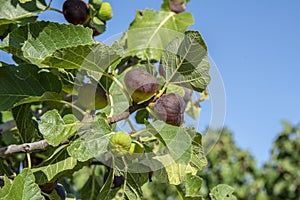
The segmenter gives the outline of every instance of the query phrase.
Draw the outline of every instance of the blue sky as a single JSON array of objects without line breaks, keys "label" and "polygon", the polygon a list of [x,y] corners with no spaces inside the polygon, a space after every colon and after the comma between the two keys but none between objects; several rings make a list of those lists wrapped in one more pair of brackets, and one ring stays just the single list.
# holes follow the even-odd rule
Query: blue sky
[{"label": "blue sky", "polygon": [[[295,124],[299,122],[300,104],[300,67],[299,63],[300,55],[300,1],[296,0],[283,1],[283,0],[263,1],[253,0],[249,1],[229,0],[224,1],[216,0],[203,1],[199,0],[191,0],[186,9],[194,15],[195,23],[190,29],[199,30],[206,41],[210,55],[216,64],[224,82],[227,100],[225,125],[234,133],[234,137],[239,147],[250,150],[260,164],[268,159],[272,143],[282,128],[280,122],[284,119]],[[135,10],[148,8],[159,9],[161,0],[128,0],[124,1],[110,0],[114,11],[114,17],[108,24],[107,31],[102,35],[95,38],[101,42],[110,36],[126,30],[135,14]],[[61,22],[65,22],[64,17],[54,12],[46,12],[39,18]],[[209,116],[209,103],[203,105],[203,115]],[[53,0],[53,6],[60,8],[62,0]],[[0,52],[1,60],[9,61],[9,57]],[[208,125],[209,119],[204,117],[202,126]]]}]

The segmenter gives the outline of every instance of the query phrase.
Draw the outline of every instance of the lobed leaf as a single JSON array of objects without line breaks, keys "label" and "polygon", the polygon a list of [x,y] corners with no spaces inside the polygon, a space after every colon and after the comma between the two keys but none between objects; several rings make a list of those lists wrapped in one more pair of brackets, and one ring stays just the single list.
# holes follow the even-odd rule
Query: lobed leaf
[{"label": "lobed leaf", "polygon": [[187,31],[183,39],[178,37],[171,42],[169,44],[162,58],[162,65],[164,69],[166,76],[166,81],[169,83],[176,84],[184,87],[191,88],[191,87],[196,91],[200,92],[204,91],[207,87],[210,81],[210,77],[209,72],[210,65],[207,56],[207,48],[203,39],[198,31]]},{"label": "lobed leaf", "polygon": [[144,12],[137,11],[135,20],[131,24],[127,32],[127,43],[128,47],[127,51],[133,55],[137,56],[143,60],[160,60],[162,54],[169,42],[178,36],[183,34],[190,25],[194,23],[193,17],[191,13],[185,12],[180,14],[176,14],[172,12],[160,11],[148,10],[142,11]]},{"label": "lobed leaf", "polygon": [[0,46],[0,50],[1,49],[18,57],[25,61],[36,65],[40,67],[48,67],[41,62],[48,56],[49,56],[57,50],[63,48],[89,44],[93,44],[94,42],[91,29],[80,26],[75,26],[71,24],[62,24],[51,22],[47,22],[41,21],[39,22],[33,23],[22,26],[12,32],[5,38]]},{"label": "lobed leaf", "polygon": [[79,161],[83,162],[102,154],[106,152],[107,152],[107,148],[109,143],[109,139],[107,136],[107,134],[111,133],[111,129],[104,118],[101,118],[94,122],[87,123],[78,131],[84,131],[85,133],[75,140],[71,142],[68,148],[67,147],[68,152],[71,156],[75,158]]},{"label": "lobed leaf", "polygon": [[[0,196],[2,200],[12,200],[10,199],[19,200],[27,199],[34,200],[44,200],[44,198],[41,193],[41,191],[39,187],[35,182],[35,178],[31,170],[27,169],[24,169],[14,180],[11,184],[7,178],[6,177],[5,182],[5,186],[1,189],[0,190]],[[6,194],[4,196],[4,190]]]},{"label": "lobed leaf", "polygon": [[15,23],[19,23],[25,20],[31,19],[33,16],[45,10],[46,8],[46,4],[45,0],[33,0],[29,2],[25,3],[22,3],[17,0],[10,0],[12,1],[4,0],[0,0],[0,25],[5,24]]},{"label": "lobed leaf", "polygon": [[70,114],[66,115],[62,119],[61,117],[57,110],[52,110],[47,112],[41,117],[41,121],[39,124],[39,129],[41,133],[47,141],[47,142],[53,146],[58,146],[59,144],[75,134],[77,132],[78,128],[79,122],[75,117],[75,116]]},{"label": "lobed leaf", "polygon": [[63,149],[52,157],[50,158],[39,167],[31,169],[34,174],[36,178],[36,182],[41,185],[47,183],[52,182],[59,178],[61,177],[59,176],[65,176],[67,173],[75,171],[82,166],[78,163],[76,159],[69,156],[66,150],[64,149]]},{"label": "lobed leaf", "polygon": [[36,128],[36,122],[32,119],[33,117],[31,110],[31,105],[29,104],[23,104],[12,109],[13,116],[20,134],[21,140],[23,143],[28,142],[32,142],[33,138],[38,134],[38,132]]},{"label": "lobed leaf", "polygon": [[210,195],[211,199],[214,200],[236,200],[237,198],[232,194],[234,191],[234,189],[233,188],[229,186],[224,184],[219,184],[221,185],[218,185],[211,190]]},{"label": "lobed leaf", "polygon": [[58,77],[49,72],[44,71],[40,72],[38,68],[32,65],[19,65],[21,66],[7,65],[9,66],[0,67],[0,110],[7,110],[12,108],[21,100],[33,96],[42,96],[46,92],[52,92],[59,93],[61,90],[61,83]]},{"label": "lobed leaf", "polygon": [[95,44],[89,44],[81,45],[74,47],[67,47],[56,51],[52,54],[47,56],[42,63],[42,64],[52,68],[76,69],[83,69],[100,73],[102,73],[114,62],[119,62],[119,56],[112,48],[105,45],[101,43]]}]

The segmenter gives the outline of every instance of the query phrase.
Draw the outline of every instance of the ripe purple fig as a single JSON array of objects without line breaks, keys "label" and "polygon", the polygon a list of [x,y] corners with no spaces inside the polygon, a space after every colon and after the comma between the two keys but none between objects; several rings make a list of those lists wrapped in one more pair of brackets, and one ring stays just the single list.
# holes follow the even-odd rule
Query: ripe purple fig
[{"label": "ripe purple fig", "polygon": [[185,102],[181,96],[173,93],[169,93],[171,94],[165,94],[163,95],[154,103],[149,104],[150,108],[151,108],[155,115],[154,117],[167,123],[168,124],[176,126],[180,126],[184,121]]},{"label": "ripe purple fig", "polygon": [[171,11],[172,11],[178,14],[179,13],[184,12],[186,8],[186,4],[185,0],[171,0],[170,3],[170,7]]},{"label": "ripe purple fig", "polygon": [[88,21],[90,17],[89,14],[89,7],[87,3],[82,0],[68,0],[64,2],[63,7],[63,13],[66,20],[70,23],[75,24],[73,25],[82,24],[86,24]]},{"label": "ripe purple fig", "polygon": [[150,98],[157,92],[159,85],[157,78],[147,72],[142,70],[138,68],[136,68],[127,72],[124,79],[125,84],[127,89],[131,95],[133,101],[137,103],[142,102],[149,99]]}]

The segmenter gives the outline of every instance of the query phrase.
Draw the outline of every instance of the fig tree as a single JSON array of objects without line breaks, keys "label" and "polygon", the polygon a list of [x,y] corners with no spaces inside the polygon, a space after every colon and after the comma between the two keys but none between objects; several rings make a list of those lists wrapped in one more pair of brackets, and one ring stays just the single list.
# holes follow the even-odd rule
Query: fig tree
[{"label": "fig tree", "polygon": [[80,87],[78,93],[78,98],[77,102],[84,107],[88,109],[93,110],[101,109],[107,106],[109,101],[109,100],[108,96],[106,92],[100,85],[96,85],[88,83]]},{"label": "fig tree", "polygon": [[134,102],[138,103],[146,100],[153,96],[157,91],[159,86],[159,82],[158,82],[157,78],[147,72],[142,70],[138,68],[136,68],[127,72],[124,78],[125,84],[128,91],[129,91]]},{"label": "fig tree", "polygon": [[103,2],[97,15],[99,19],[104,20],[102,21],[107,21],[111,19],[113,16],[113,11],[111,6],[110,3],[106,2]]},{"label": "fig tree", "polygon": [[119,156],[124,156],[130,150],[131,144],[132,141],[130,136],[125,132],[116,132],[110,137],[110,141],[109,145],[110,149],[114,155]]},{"label": "fig tree", "polygon": [[87,3],[86,3],[82,0],[68,0],[64,2],[63,7],[63,13],[66,20],[70,23],[75,24],[73,25],[81,24],[85,24],[88,22],[89,18],[89,7]]},{"label": "fig tree", "polygon": [[152,110],[154,113],[156,118],[165,122],[170,125],[179,126],[183,123],[184,119],[185,103],[182,97],[179,95],[172,93],[168,94],[165,94],[160,97],[156,102],[149,105]]}]

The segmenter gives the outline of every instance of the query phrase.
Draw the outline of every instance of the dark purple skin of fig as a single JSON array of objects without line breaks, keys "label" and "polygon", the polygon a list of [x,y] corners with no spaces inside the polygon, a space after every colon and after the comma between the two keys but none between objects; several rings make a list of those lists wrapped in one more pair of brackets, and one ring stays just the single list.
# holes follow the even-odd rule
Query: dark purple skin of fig
[{"label": "dark purple skin of fig", "polygon": [[68,0],[64,2],[63,7],[63,13],[66,20],[70,23],[71,23],[75,25],[80,24],[85,24],[89,18],[89,7],[87,3],[86,3],[82,0]]},{"label": "dark purple skin of fig", "polygon": [[131,94],[133,100],[137,103],[148,99],[156,93],[158,89],[159,85],[157,78],[145,71],[138,68],[136,68],[127,72],[124,78],[124,80],[126,87]]},{"label": "dark purple skin of fig", "polygon": [[156,115],[157,118],[161,120],[166,122],[168,124],[176,126],[180,126],[184,121],[185,102],[181,96],[173,93],[169,93],[171,94],[165,94],[160,97],[154,104],[155,105],[150,106]]}]

